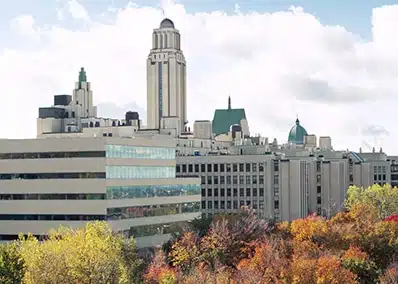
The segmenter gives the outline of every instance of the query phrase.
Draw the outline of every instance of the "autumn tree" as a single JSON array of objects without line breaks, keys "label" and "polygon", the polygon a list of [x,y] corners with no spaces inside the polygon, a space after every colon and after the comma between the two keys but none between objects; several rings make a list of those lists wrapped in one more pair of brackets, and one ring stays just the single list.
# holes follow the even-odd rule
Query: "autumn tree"
[{"label": "autumn tree", "polygon": [[234,218],[230,219],[224,218],[214,221],[211,226],[207,235],[201,239],[200,245],[203,256],[210,266],[214,267],[215,262],[219,262],[223,265],[235,268],[241,259],[245,258],[255,249],[255,241],[262,239],[274,228],[273,225],[259,218],[251,211],[248,211],[241,214],[239,218]]},{"label": "autumn tree", "polygon": [[346,208],[349,210],[356,204],[360,203],[367,204],[374,207],[378,209],[379,215],[382,218],[392,215],[398,214],[398,188],[387,184],[382,186],[376,184],[366,188],[354,186],[349,187],[345,203]]},{"label": "autumn tree", "polygon": [[134,255],[135,251],[135,247],[132,239],[126,242],[121,235],[113,233],[108,223],[104,222],[87,223],[84,228],[73,230],[69,228],[60,228],[49,233],[48,239],[43,242],[39,242],[36,238],[29,236],[26,239],[22,238],[20,242],[21,248],[21,255],[24,260],[25,268],[24,283],[29,284],[42,284],[53,283],[62,284],[77,283],[81,284],[96,283],[100,284],[125,283],[131,283],[135,269],[138,265]]},{"label": "autumn tree", "polygon": [[20,255],[18,244],[15,242],[11,243],[5,244],[0,244],[0,283],[5,284],[16,284],[21,283],[23,278],[24,272],[24,264],[22,259]]}]

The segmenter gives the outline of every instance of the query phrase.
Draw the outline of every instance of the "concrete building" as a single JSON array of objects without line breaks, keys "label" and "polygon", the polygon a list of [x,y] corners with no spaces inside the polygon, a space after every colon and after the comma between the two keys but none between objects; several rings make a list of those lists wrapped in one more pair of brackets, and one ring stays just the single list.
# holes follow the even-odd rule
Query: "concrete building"
[{"label": "concrete building", "polygon": [[[161,23],[159,28],[153,31],[152,40],[152,47],[147,60],[147,128],[154,129],[165,128],[169,126],[176,128],[178,134],[184,131],[187,120],[187,97],[186,90],[187,86],[186,79],[186,63],[185,58],[181,49],[181,39],[179,31],[175,28],[174,24],[171,20],[166,18]],[[168,122],[161,122],[165,118]]]},{"label": "concrete building", "polygon": [[121,231],[136,237],[138,246],[145,247],[160,244],[169,239],[171,233],[179,229],[188,221],[200,216],[200,180],[196,178],[176,178],[175,143],[173,139],[154,139],[139,137],[128,138],[106,137],[67,137],[61,138],[10,140],[6,139],[0,140],[0,240],[8,240],[15,239],[19,233],[31,233],[38,236],[44,236],[51,228],[57,228],[61,225],[73,227],[82,227],[87,221],[98,220],[108,220],[115,231]]}]

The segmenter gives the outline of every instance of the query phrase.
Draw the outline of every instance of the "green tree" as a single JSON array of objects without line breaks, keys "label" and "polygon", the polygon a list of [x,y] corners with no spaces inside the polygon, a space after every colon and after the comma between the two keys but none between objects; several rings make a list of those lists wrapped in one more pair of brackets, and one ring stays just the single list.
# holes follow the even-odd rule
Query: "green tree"
[{"label": "green tree", "polygon": [[25,262],[25,268],[24,283],[29,284],[61,284],[65,283],[88,284],[94,283],[99,284],[133,283],[135,269],[137,269],[137,260],[135,256],[135,246],[132,240],[127,241],[120,235],[113,233],[109,225],[105,222],[93,222],[87,224],[84,228],[74,230],[67,228],[60,228],[59,230],[50,232],[48,239],[41,243],[35,238],[29,235],[27,239],[21,238],[21,254]]},{"label": "green tree", "polygon": [[346,208],[349,210],[354,206],[360,203],[364,203],[374,207],[379,211],[379,217],[384,218],[393,215],[398,214],[398,188],[387,185],[381,186],[375,183],[375,185],[365,188],[354,186],[349,187],[345,203]]},{"label": "green tree", "polygon": [[17,284],[21,283],[24,275],[23,267],[24,267],[23,261],[20,256],[18,245],[15,241],[14,243],[2,244],[0,246],[0,283],[5,284]]}]

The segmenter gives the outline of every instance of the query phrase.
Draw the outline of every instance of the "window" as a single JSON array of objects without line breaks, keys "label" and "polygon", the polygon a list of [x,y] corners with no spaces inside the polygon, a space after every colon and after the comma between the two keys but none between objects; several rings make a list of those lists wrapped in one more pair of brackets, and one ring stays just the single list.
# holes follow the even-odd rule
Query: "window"
[{"label": "window", "polygon": [[259,179],[259,184],[264,184],[264,176],[260,174]]},{"label": "window", "polygon": [[237,190],[237,188],[233,188],[233,196],[236,197],[237,197],[238,188]]},{"label": "window", "polygon": [[219,196],[218,192],[218,188],[215,188],[214,191],[214,197],[218,197]]},{"label": "window", "polygon": [[208,176],[207,179],[207,184],[210,184],[208,185],[212,184],[212,176]]},{"label": "window", "polygon": [[207,171],[208,173],[212,172],[212,164],[207,164]]},{"label": "window", "polygon": [[180,165],[176,165],[176,172],[179,173],[180,173],[181,169],[180,170]]},{"label": "window", "polygon": [[224,172],[225,166],[224,164],[220,164],[220,172]]},{"label": "window", "polygon": [[218,176],[214,176],[214,184],[218,184]]},{"label": "window", "polygon": [[187,171],[187,167],[184,163],[184,165],[182,165],[182,173],[186,173]]},{"label": "window", "polygon": [[317,204],[322,204],[322,200],[321,196],[318,196],[317,199]]},{"label": "window", "polygon": [[214,164],[213,166],[214,170],[214,172],[218,172],[218,164]]},{"label": "window", "polygon": [[258,176],[254,175],[252,177],[252,182],[253,184],[257,184],[257,177]]},{"label": "window", "polygon": [[225,196],[225,190],[226,189],[222,188],[220,190],[220,196],[223,197]]},{"label": "window", "polygon": [[206,209],[206,202],[204,201],[201,202],[201,207],[202,209]]},{"label": "window", "polygon": [[279,161],[275,160],[277,161],[274,161],[273,164],[274,172],[278,172],[279,170]]},{"label": "window", "polygon": [[279,176],[278,175],[274,175],[274,185],[278,185],[279,183]]},{"label": "window", "polygon": [[264,163],[259,163],[259,171],[262,172],[264,171]]},{"label": "window", "polygon": [[244,188],[240,188],[239,191],[239,193],[240,197],[244,197]]},{"label": "window", "polygon": [[227,209],[232,209],[231,206],[231,201],[227,201]]},{"label": "window", "polygon": [[239,165],[239,172],[244,172],[244,165],[245,164],[241,163]]},{"label": "window", "polygon": [[141,198],[158,197],[173,196],[196,195],[201,194],[205,197],[206,190],[201,188],[200,184],[187,184],[185,185],[145,185],[123,186],[110,186],[106,188],[107,195],[107,199],[118,199]]},{"label": "window", "polygon": [[220,184],[225,184],[225,177],[224,176],[220,176]]},{"label": "window", "polygon": [[201,172],[204,173],[206,172],[205,164],[201,164]]},{"label": "window", "polygon": [[321,186],[317,186],[317,194],[321,194]]},{"label": "window", "polygon": [[207,190],[208,192],[207,196],[210,197],[212,196],[212,188],[208,188]]},{"label": "window", "polygon": [[225,209],[225,201],[221,201],[220,204],[220,209]]},{"label": "window", "polygon": [[227,188],[227,197],[231,197],[231,188]]},{"label": "window", "polygon": [[164,204],[160,205],[133,206],[126,207],[108,208],[107,211],[107,220],[116,220],[136,218],[157,216],[172,215],[183,213],[189,213],[200,212],[200,202],[192,202],[190,203]]},{"label": "window", "polygon": [[199,165],[197,164],[195,164],[194,167],[196,173],[200,172],[199,171]]},{"label": "window", "polygon": [[227,176],[227,184],[231,184],[231,176]]},{"label": "window", "polygon": [[246,163],[246,172],[250,172],[250,163]]},{"label": "window", "polygon": [[226,164],[226,172],[231,172],[231,164],[227,163],[229,164]]},{"label": "window", "polygon": [[252,190],[252,194],[253,196],[257,196],[257,188],[253,188]]},{"label": "window", "polygon": [[234,163],[233,166],[233,172],[237,172],[238,171],[238,167],[236,163]]},{"label": "window", "polygon": [[257,163],[252,163],[252,170],[253,172],[257,172]]},{"label": "window", "polygon": [[237,209],[238,205],[237,201],[235,199],[233,202],[233,209]]},{"label": "window", "polygon": [[251,190],[252,189],[248,188],[246,190],[246,196],[249,197],[251,196]]},{"label": "window", "polygon": [[248,174],[246,177],[246,185],[250,185],[251,183],[251,178]]},{"label": "window", "polygon": [[244,184],[244,177],[245,176],[241,175],[239,177],[239,184]]},{"label": "window", "polygon": [[208,201],[207,205],[208,203],[208,209],[212,209],[212,201]]},{"label": "window", "polygon": [[319,161],[317,161],[316,166],[316,171],[319,172],[321,171],[321,162]]},{"label": "window", "polygon": [[219,209],[219,202],[218,201],[214,201],[214,209]]},{"label": "window", "polygon": [[175,148],[168,148],[146,147],[135,146],[117,145],[106,145],[106,158],[125,158],[148,159],[161,159],[174,160],[176,156],[175,155]]},{"label": "window", "polygon": [[193,166],[194,165],[190,164],[188,166],[188,172],[191,173],[193,172]]},{"label": "window", "polygon": [[259,196],[263,197],[264,195],[264,188],[260,188],[259,191]]},{"label": "window", "polygon": [[279,200],[274,200],[274,209],[279,209]]},{"label": "window", "polygon": [[201,176],[201,184],[206,184],[206,177],[205,176]]}]

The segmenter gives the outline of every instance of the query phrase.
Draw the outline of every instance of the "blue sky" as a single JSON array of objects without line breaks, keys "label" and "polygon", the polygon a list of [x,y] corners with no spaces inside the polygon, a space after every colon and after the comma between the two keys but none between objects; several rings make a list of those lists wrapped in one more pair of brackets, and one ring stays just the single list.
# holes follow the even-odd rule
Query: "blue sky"
[{"label": "blue sky", "polygon": [[[151,45],[151,31],[158,26],[162,18],[161,7],[166,7],[166,15],[174,21],[182,36],[182,44],[188,67],[188,117],[190,121],[207,119],[211,120],[215,109],[226,107],[228,95],[232,96],[232,106],[245,108],[251,133],[260,133],[270,139],[276,138],[283,143],[298,114],[307,132],[319,136],[331,136],[336,149],[351,149],[379,147],[398,153],[398,146],[394,142],[398,137],[395,121],[388,115],[396,112],[398,85],[398,4],[398,0],[238,0],[234,1],[198,0],[135,0],[136,6],[127,6],[127,0],[12,0],[0,12],[0,83],[3,87],[2,106],[0,120],[10,122],[2,125],[2,136],[12,138],[34,137],[38,107],[51,105],[53,94],[71,94],[80,66],[85,66],[94,91],[94,102],[99,105],[99,115],[122,117],[125,110],[138,110],[145,119],[146,99],[146,61]],[[384,115],[368,115],[376,110],[383,110]],[[234,11],[239,6],[240,14]]]}]

